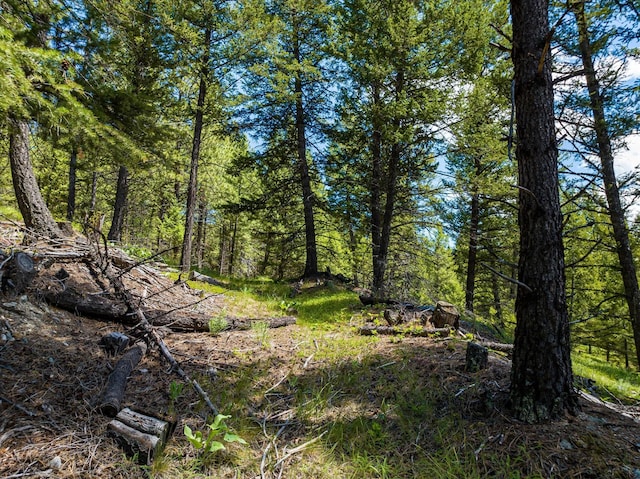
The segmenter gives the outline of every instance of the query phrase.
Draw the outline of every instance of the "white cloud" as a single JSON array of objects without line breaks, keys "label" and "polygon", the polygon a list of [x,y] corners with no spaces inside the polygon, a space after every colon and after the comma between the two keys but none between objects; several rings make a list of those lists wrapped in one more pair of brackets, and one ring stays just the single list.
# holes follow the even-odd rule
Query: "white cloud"
[{"label": "white cloud", "polygon": [[630,80],[634,80],[640,78],[640,60],[634,58],[630,58],[627,62],[625,74],[625,79]]},{"label": "white cloud", "polygon": [[627,149],[624,149],[617,152],[614,160],[616,172],[619,175],[630,172],[640,165],[640,134],[635,134],[627,137],[626,141],[627,145]]}]

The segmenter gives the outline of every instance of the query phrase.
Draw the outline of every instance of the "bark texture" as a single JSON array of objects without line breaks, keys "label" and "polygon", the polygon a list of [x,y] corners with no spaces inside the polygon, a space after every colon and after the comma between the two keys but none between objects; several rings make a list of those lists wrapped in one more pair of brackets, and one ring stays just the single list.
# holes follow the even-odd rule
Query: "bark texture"
[{"label": "bark texture", "polygon": [[[181,253],[180,268],[181,272],[186,272],[190,270],[194,220],[196,203],[199,159],[203,126],[204,110],[207,92],[207,86],[209,70],[209,55],[205,53],[202,63],[196,112],[195,118],[191,157],[189,182],[188,186],[185,219],[185,229]],[[212,33],[211,29],[206,29],[204,43],[207,52],[209,51]]]},{"label": "bark texture", "polygon": [[26,227],[35,233],[49,238],[60,238],[64,236],[50,212],[41,194],[31,163],[29,149],[29,122],[25,119],[9,118],[9,154],[12,179],[17,202]]},{"label": "bark texture", "polygon": [[[303,97],[302,73],[297,71],[295,77],[296,118],[297,146],[297,158],[302,194],[305,224],[305,243],[306,255],[304,277],[312,277],[318,274],[318,261],[314,210],[315,198],[311,184],[311,179],[307,157],[306,124]],[[302,60],[298,35],[298,17],[294,15],[294,42],[293,55],[298,65],[302,65]]]},{"label": "bark texture", "polygon": [[548,20],[548,2],[544,0],[511,0],[511,11],[513,22],[513,58],[515,78],[515,98],[517,129],[517,156],[519,181],[519,216],[520,234],[519,285],[516,300],[516,325],[510,392],[512,406],[515,417],[530,424],[561,417],[566,411],[573,412],[577,406],[577,399],[572,384],[568,314],[565,293],[564,255],[561,231],[562,223],[558,190],[557,151],[554,121],[554,103],[551,73],[550,40]]},{"label": "bark texture", "polygon": [[108,235],[108,239],[111,241],[121,241],[122,236],[127,203],[129,184],[129,174],[128,170],[125,166],[121,165],[119,169],[116,193],[112,222]]}]

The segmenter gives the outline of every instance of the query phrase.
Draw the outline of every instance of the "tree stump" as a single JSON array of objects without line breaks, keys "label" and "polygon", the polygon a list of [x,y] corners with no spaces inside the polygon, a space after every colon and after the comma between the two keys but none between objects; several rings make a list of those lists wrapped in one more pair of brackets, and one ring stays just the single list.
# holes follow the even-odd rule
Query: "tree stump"
[{"label": "tree stump", "polygon": [[476,372],[486,368],[488,363],[488,349],[476,343],[469,342],[467,347],[466,354],[466,363],[465,370],[468,372]]},{"label": "tree stump", "polygon": [[442,328],[448,325],[456,329],[459,329],[459,324],[460,314],[454,305],[440,300],[436,305],[431,321],[436,328]]},{"label": "tree stump", "polygon": [[21,252],[16,252],[10,256],[6,257],[0,253],[0,277],[1,287],[3,291],[7,291],[16,296],[22,293],[29,285],[36,275],[36,271],[33,259],[27,253]]}]

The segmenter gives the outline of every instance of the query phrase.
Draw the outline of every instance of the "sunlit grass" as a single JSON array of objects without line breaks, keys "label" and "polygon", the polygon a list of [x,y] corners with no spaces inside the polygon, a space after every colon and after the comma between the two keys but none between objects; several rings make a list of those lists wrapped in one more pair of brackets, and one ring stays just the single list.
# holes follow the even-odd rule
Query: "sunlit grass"
[{"label": "sunlit grass", "polygon": [[597,390],[603,399],[613,400],[618,399],[624,402],[634,402],[640,400],[640,373],[633,370],[628,370],[614,363],[609,362],[595,355],[589,354],[583,351],[573,351],[572,360],[574,374],[580,376],[594,380],[596,384]]}]

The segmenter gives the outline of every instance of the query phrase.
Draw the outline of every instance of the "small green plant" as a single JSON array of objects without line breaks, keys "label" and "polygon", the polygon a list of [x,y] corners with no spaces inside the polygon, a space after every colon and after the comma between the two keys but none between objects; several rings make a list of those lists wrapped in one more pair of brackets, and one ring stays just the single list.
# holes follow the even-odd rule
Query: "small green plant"
[{"label": "small green plant", "polygon": [[228,327],[228,323],[223,313],[210,318],[208,323],[209,333],[214,336],[218,335]]},{"label": "small green plant", "polygon": [[184,434],[188,440],[197,450],[201,450],[206,454],[213,454],[219,451],[226,449],[223,443],[231,443],[235,442],[246,445],[246,441],[236,434],[232,433],[225,421],[231,417],[228,415],[218,414],[212,423],[208,424],[209,431],[206,436],[200,431],[193,432],[191,428],[187,425],[184,426]]},{"label": "small green plant", "polygon": [[279,305],[279,309],[284,313],[291,314],[295,314],[297,311],[296,307],[297,303],[293,301],[290,301],[282,300]]},{"label": "small green plant", "polygon": [[261,346],[266,349],[270,347],[269,334],[269,323],[266,321],[255,321],[251,323],[251,328]]},{"label": "small green plant", "polygon": [[175,381],[171,381],[169,389],[169,412],[172,416],[175,411],[175,403],[179,397],[182,393],[183,388],[184,384]]}]

